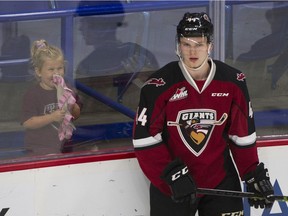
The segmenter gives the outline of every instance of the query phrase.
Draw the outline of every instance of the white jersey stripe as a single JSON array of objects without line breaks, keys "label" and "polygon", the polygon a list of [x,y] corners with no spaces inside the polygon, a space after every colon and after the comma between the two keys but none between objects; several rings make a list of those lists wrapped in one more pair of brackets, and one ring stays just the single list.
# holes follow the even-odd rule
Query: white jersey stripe
[{"label": "white jersey stripe", "polygon": [[151,146],[159,143],[162,142],[162,136],[160,132],[159,134],[158,134],[153,137],[152,136],[150,137],[145,138],[141,139],[133,139],[133,144],[135,148],[139,148],[144,147]]},{"label": "white jersey stripe", "polygon": [[235,135],[229,135],[229,137],[236,145],[241,146],[248,146],[256,142],[256,132],[252,133],[251,135],[243,137],[239,137]]}]

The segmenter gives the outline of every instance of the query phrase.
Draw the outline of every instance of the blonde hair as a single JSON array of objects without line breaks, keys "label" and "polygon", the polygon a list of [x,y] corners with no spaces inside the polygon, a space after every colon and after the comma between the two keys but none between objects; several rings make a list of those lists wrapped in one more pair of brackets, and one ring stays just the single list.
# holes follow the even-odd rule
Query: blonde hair
[{"label": "blonde hair", "polygon": [[63,63],[65,63],[64,56],[62,50],[55,46],[51,45],[49,45],[47,41],[43,39],[39,40],[37,40],[33,42],[31,49],[31,62],[34,69],[37,68],[38,68],[40,71],[47,57],[48,58],[53,59],[57,59],[61,58],[63,59]]}]

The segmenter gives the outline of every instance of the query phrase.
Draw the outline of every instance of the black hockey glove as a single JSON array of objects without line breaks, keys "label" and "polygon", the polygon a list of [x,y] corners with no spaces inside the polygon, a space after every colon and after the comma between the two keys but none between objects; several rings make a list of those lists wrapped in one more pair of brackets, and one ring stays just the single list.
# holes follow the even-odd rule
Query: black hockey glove
[{"label": "black hockey glove", "polygon": [[260,163],[256,168],[255,170],[245,175],[244,179],[246,183],[247,190],[248,192],[252,192],[256,194],[259,194],[265,198],[263,199],[255,199],[249,198],[248,201],[250,205],[250,206],[254,206],[256,208],[260,207],[261,208],[271,208],[273,204],[274,200],[273,196],[274,194],[274,190],[272,185],[270,181],[268,170],[264,168],[264,164]]},{"label": "black hockey glove", "polygon": [[168,164],[168,165],[164,170],[161,177],[165,182],[169,185],[172,192],[172,199],[176,202],[184,202],[188,201],[193,202],[196,200],[196,186],[192,178],[189,173],[187,166],[182,162],[178,159],[177,159]]}]

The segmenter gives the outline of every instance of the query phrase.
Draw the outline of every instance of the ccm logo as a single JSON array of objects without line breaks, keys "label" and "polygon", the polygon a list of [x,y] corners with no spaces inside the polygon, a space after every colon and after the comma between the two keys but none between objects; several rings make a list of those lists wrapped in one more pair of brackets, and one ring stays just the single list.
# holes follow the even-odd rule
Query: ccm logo
[{"label": "ccm logo", "polygon": [[183,176],[188,173],[188,169],[186,165],[182,170],[179,171],[172,175],[172,181],[174,181],[181,177],[182,176]]},{"label": "ccm logo", "polygon": [[229,93],[212,93],[211,96],[214,97],[228,97],[229,95]]}]

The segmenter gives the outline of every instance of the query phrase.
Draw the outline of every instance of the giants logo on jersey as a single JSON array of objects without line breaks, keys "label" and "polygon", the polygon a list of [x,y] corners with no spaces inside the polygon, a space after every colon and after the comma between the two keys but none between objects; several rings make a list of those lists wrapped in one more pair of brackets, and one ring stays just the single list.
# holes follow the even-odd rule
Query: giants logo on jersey
[{"label": "giants logo on jersey", "polygon": [[[216,110],[202,109],[204,110],[196,110],[190,109],[188,110],[183,110],[178,113],[176,123],[177,121],[176,127],[177,125],[178,132],[183,142],[186,146],[194,155],[199,156],[205,149],[210,138],[212,132],[214,128],[216,122],[220,126],[219,121],[216,121]],[[227,119],[225,117],[224,121]],[[170,121],[170,125],[172,125],[171,123]]]}]

